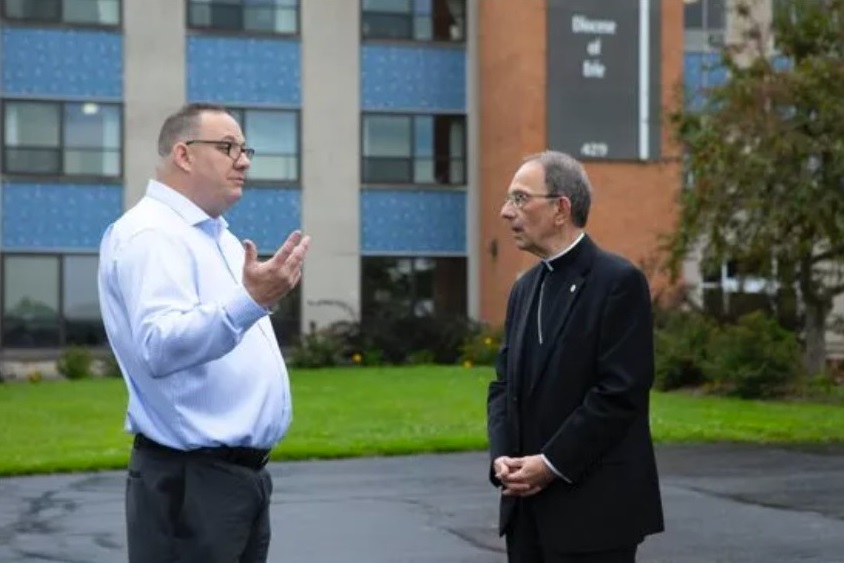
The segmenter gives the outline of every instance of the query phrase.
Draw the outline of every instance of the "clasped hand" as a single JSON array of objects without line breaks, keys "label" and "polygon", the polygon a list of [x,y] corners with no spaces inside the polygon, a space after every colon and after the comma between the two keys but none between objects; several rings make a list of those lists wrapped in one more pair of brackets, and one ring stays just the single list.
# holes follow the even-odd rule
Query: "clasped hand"
[{"label": "clasped hand", "polygon": [[258,261],[256,245],[250,240],[244,240],[245,258],[243,270],[243,286],[255,302],[264,307],[269,308],[296,286],[301,277],[303,262],[311,240],[309,236],[304,236],[298,230],[291,233],[287,239],[279,248],[273,256],[263,262]]},{"label": "clasped hand", "polygon": [[555,478],[554,474],[540,455],[527,456],[515,458],[506,456],[501,456],[494,460],[494,468],[495,476],[504,486],[502,495],[524,497],[534,495],[546,487]]}]

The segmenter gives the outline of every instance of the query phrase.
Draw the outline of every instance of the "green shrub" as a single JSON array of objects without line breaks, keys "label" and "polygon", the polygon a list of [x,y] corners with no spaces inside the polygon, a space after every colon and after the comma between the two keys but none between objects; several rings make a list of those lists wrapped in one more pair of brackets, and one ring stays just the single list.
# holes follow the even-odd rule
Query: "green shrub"
[{"label": "green shrub", "polygon": [[494,327],[486,325],[482,325],[466,338],[461,347],[460,363],[474,365],[494,365],[503,337],[503,327]]},{"label": "green shrub", "polygon": [[670,312],[662,311],[659,328],[655,329],[655,388],[662,390],[668,390],[699,386],[705,382],[704,367],[710,340],[717,329],[716,325],[698,312],[677,310]]},{"label": "green shrub", "polygon": [[406,364],[417,365],[428,365],[436,363],[435,360],[435,356],[433,352],[426,349],[415,351],[410,353],[406,359]]},{"label": "green shrub", "polygon": [[118,362],[114,354],[110,352],[101,359],[101,366],[100,370],[103,377],[116,378],[122,378],[122,373]]},{"label": "green shrub", "polygon": [[57,369],[59,373],[69,380],[75,380],[84,379],[90,377],[93,361],[93,357],[90,351],[86,348],[75,346],[64,349],[57,363]]},{"label": "green shrub", "polygon": [[712,340],[705,371],[716,392],[743,398],[770,398],[784,395],[793,390],[802,375],[801,358],[801,348],[795,335],[782,327],[773,319],[761,312],[754,312],[741,317],[736,324],[724,327]]},{"label": "green shrub", "polygon": [[345,341],[331,326],[324,329],[316,330],[302,336],[298,344],[286,353],[286,359],[292,366],[310,368],[333,367],[346,363],[350,358]]},{"label": "green shrub", "polygon": [[358,347],[365,350],[380,350],[386,363],[397,365],[418,362],[421,353],[426,363],[453,364],[459,360],[461,344],[472,330],[472,322],[462,316],[385,316],[365,319],[360,328]]}]

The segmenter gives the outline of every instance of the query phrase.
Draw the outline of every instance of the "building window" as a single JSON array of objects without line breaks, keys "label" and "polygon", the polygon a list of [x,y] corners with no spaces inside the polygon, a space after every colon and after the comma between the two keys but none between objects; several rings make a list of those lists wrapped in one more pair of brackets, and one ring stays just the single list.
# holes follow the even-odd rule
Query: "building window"
[{"label": "building window", "polygon": [[757,311],[762,311],[776,318],[785,328],[794,329],[800,326],[797,295],[795,288],[782,285],[765,273],[765,269],[760,265],[730,260],[722,264],[702,267],[702,302],[704,310],[709,316],[724,322],[734,322],[743,315]]},{"label": "building window", "polygon": [[466,26],[466,0],[362,0],[362,37],[368,39],[384,39],[430,41],[446,41],[461,42],[465,40]]},{"label": "building window", "polygon": [[230,112],[241,125],[247,144],[256,150],[248,174],[249,180],[295,182],[299,180],[299,116],[298,111],[230,108]]},{"label": "building window", "polygon": [[687,29],[701,29],[724,30],[726,23],[726,0],[686,0],[684,4],[684,27]]},{"label": "building window", "polygon": [[284,34],[297,34],[299,27],[299,0],[188,0],[188,26],[195,29]]},{"label": "building window", "polygon": [[465,115],[423,115],[363,114],[362,182],[366,183],[466,185],[466,166],[465,157],[466,135]]},{"label": "building window", "polygon": [[[301,335],[301,298],[303,282],[303,277],[299,282],[290,292],[277,302],[270,316],[270,320],[279,345],[283,350],[288,347],[298,345]],[[258,257],[263,261],[269,259],[270,255]]]},{"label": "building window", "polygon": [[2,273],[2,346],[13,348],[38,348],[74,345],[97,347],[107,345],[97,292],[97,277],[98,257],[94,255],[25,255],[7,254],[3,256]]},{"label": "building window", "polygon": [[3,172],[9,174],[67,176],[121,177],[122,173],[122,118],[120,105],[94,102],[76,103],[6,100],[3,105]]},{"label": "building window", "polygon": [[121,5],[120,0],[3,0],[3,17],[7,20],[26,21],[42,23],[61,23],[77,25],[118,26],[121,20]]},{"label": "building window", "polygon": [[726,0],[686,0],[684,7],[685,45],[686,50],[698,51],[713,48],[719,48],[723,45],[727,16],[727,9]]},{"label": "building window", "polygon": [[466,257],[363,257],[362,262],[362,319],[366,321],[380,318],[427,317],[465,317],[467,312],[466,277]]}]

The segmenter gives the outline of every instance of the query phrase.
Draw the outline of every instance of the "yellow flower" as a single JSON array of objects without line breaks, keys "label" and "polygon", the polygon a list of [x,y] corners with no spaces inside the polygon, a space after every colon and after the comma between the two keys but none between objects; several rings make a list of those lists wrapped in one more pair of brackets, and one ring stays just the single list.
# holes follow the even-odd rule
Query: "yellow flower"
[{"label": "yellow flower", "polygon": [[470,368],[474,365],[473,364],[470,360],[465,360],[463,363],[463,367],[466,368]]},{"label": "yellow flower", "polygon": [[352,356],[352,360],[355,364],[359,364],[362,362],[362,358],[361,354],[357,353],[356,353]]},{"label": "yellow flower", "polygon": [[486,337],[484,340],[485,345],[489,347],[490,346],[492,346],[493,342],[492,338],[490,337]]}]

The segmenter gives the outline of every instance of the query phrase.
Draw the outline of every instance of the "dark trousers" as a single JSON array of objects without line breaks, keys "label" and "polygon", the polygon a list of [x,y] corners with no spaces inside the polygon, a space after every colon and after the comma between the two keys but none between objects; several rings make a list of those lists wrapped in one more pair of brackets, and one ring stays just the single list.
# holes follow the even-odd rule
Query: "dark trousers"
[{"label": "dark trousers", "polygon": [[271,535],[269,509],[272,481],[265,469],[258,470],[208,457],[141,448],[136,445],[131,454],[126,491],[126,514],[129,563],[235,563],[265,563],[267,559]]},{"label": "dark trousers", "polygon": [[542,541],[536,524],[535,515],[531,509],[530,498],[520,501],[515,513],[512,526],[506,537],[508,563],[635,563],[637,545],[624,548],[602,551],[579,553],[561,553],[550,550],[546,543]]}]

